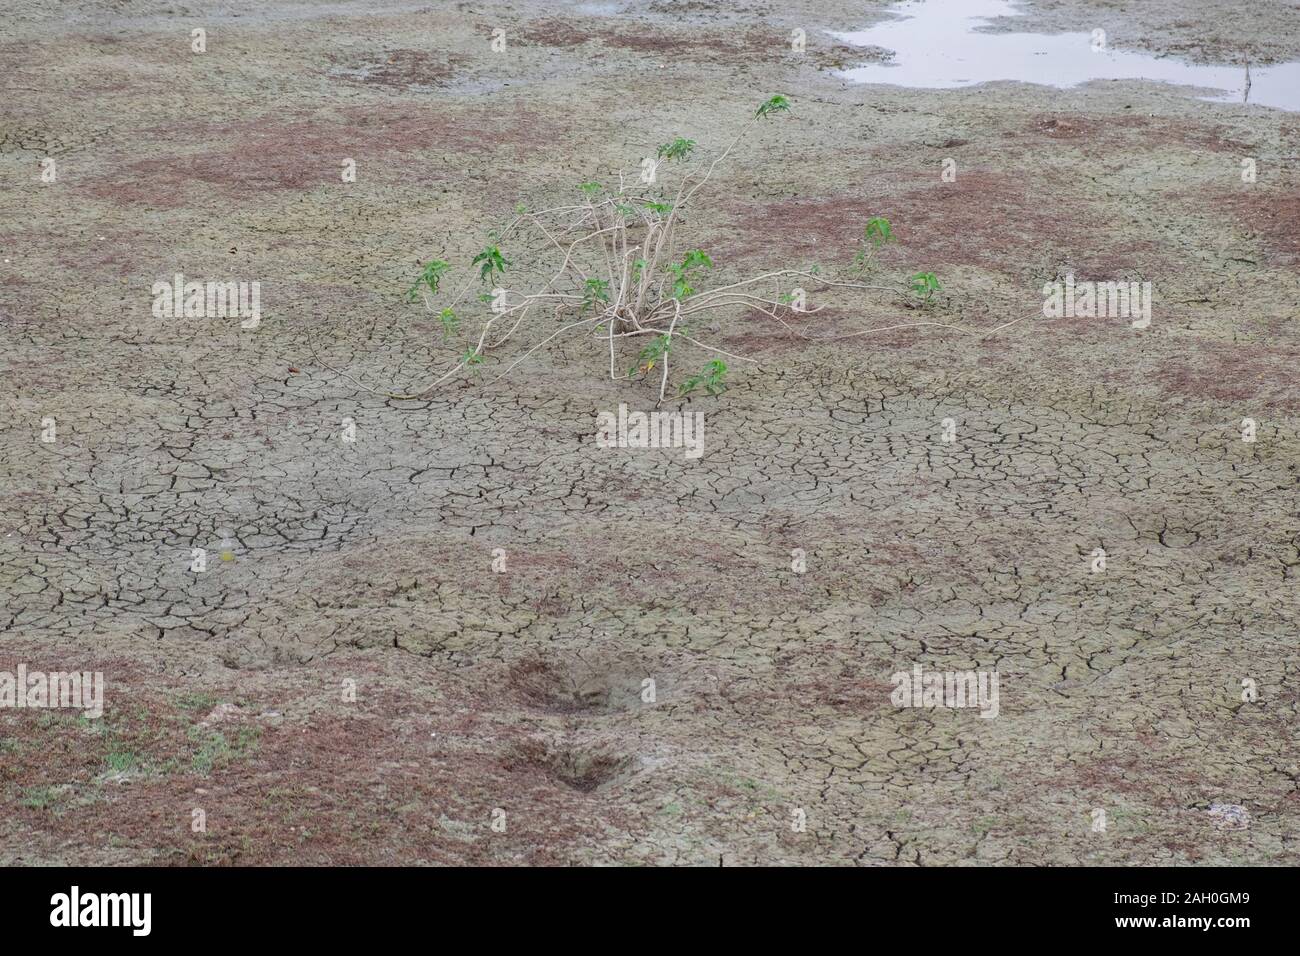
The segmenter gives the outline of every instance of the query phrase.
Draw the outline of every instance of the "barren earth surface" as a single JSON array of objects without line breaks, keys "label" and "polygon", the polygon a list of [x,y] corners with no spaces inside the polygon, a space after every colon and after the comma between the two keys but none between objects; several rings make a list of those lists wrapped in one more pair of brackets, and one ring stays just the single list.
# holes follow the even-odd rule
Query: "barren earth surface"
[{"label": "barren earth surface", "polygon": [[[830,38],[880,19],[881,2],[149,2],[15,2],[0,20],[0,596],[0,669],[103,671],[106,713],[0,708],[0,863],[1295,864],[1300,843],[1299,620],[1300,113],[1198,100],[1188,90],[1134,81],[1068,89],[1005,82],[949,92],[848,84],[835,73],[869,57]],[[366,393],[311,354],[379,388],[417,388],[457,359],[433,315],[403,297],[421,263],[440,255],[461,269],[517,205],[560,201],[586,180],[608,180],[678,134],[715,154],[772,93],[790,97],[792,112],[758,124],[686,225],[726,280],[778,266],[848,261],[868,216],[888,216],[900,240],[881,253],[881,278],[933,270],[944,288],[928,310],[879,297],[807,317],[797,336],[757,316],[719,315],[714,341],[736,355],[727,392],[667,403],[705,416],[705,450],[597,448],[598,412],[656,407],[652,382],[611,382],[601,345],[564,337],[500,380],[497,362],[413,402]],[[1106,32],[1113,43],[1204,62],[1263,63],[1300,59],[1300,16],[1294,3],[1161,0],[1136,4],[1035,0],[1017,29]],[[262,323],[154,317],[150,286],[173,276],[261,281]],[[1153,321],[1041,317],[1043,284],[1065,275],[1153,283]],[[891,675],[913,668],[999,672],[1000,712],[893,706]],[[922,326],[820,342],[815,337],[931,320],[983,331],[1028,316],[988,336]],[[1245,807],[1249,825],[1224,826],[1212,803]],[[234,532],[236,560],[216,560],[222,528]],[[205,573],[190,571],[192,548],[214,555]],[[207,52],[190,52],[193,28],[206,29]]]}]

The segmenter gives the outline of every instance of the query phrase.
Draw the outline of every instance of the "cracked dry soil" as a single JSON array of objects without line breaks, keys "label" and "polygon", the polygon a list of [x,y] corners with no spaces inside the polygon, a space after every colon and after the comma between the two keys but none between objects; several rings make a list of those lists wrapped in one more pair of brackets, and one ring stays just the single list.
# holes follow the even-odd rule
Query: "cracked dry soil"
[{"label": "cracked dry soil", "polygon": [[[0,25],[3,418],[0,422],[0,669],[102,670],[107,712],[96,722],[67,711],[0,710],[0,863],[1285,864],[1297,859],[1297,581],[1300,577],[1296,113],[1198,101],[1184,90],[1128,81],[1061,90],[1011,83],[947,92],[847,85],[833,73],[866,57],[828,38],[879,18],[882,3],[305,3],[16,3]],[[982,338],[917,328],[816,344],[746,317],[721,317],[718,343],[761,361],[734,368],[730,391],[684,403],[706,413],[705,455],[595,448],[597,411],[654,405],[649,384],[609,382],[601,350],[565,341],[495,385],[458,383],[413,403],[372,397],[315,364],[303,343],[309,327],[331,361],[378,385],[414,386],[450,360],[433,318],[401,298],[420,262],[439,254],[462,265],[519,200],[537,204],[632,163],[674,134],[720,149],[764,95],[788,94],[794,111],[759,127],[691,222],[698,244],[739,274],[789,262],[846,261],[868,215],[889,216],[901,240],[881,257],[886,276],[932,269],[945,283],[934,315],[981,329],[1040,308],[1042,283],[1063,275],[1152,281],[1157,295],[1149,330],[1108,319],[1035,319]],[[1253,64],[1300,57],[1300,12],[1284,2],[1153,0],[1134,12],[1072,0],[1042,0],[1018,29],[1092,30],[1160,53]],[[262,281],[263,323],[251,332],[226,319],[158,320],[149,313],[151,283],[174,274]],[[893,707],[889,675],[914,665],[1000,672],[1000,714]],[[819,333],[914,321],[909,309],[877,301],[819,316]],[[190,548],[216,548],[223,527],[236,533],[237,559],[189,572]],[[1249,827],[1217,827],[1211,803],[1245,806]],[[207,29],[207,53],[189,52],[191,28]],[[1258,159],[1258,182],[1241,182],[1241,157]],[[507,29],[507,54],[488,49],[493,27]],[[789,50],[794,27],[808,31],[807,53]],[[39,181],[43,158],[57,160],[57,182]],[[357,160],[357,182],[340,182],[343,159]],[[57,421],[57,441],[39,441],[43,418]],[[1241,441],[1241,419],[1258,421],[1257,441]]]}]

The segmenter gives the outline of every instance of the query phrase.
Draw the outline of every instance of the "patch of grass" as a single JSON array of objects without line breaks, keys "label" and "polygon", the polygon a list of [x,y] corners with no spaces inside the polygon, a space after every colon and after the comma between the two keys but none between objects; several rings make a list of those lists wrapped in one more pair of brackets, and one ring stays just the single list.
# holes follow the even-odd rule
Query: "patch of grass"
[{"label": "patch of grass", "polygon": [[[171,854],[190,865],[214,867],[235,865],[239,861],[242,851],[237,847],[199,843],[192,843],[188,849],[178,848],[172,850]],[[244,849],[248,849],[246,840]]]},{"label": "patch of grass", "polygon": [[88,734],[106,738],[112,734],[110,718],[107,714],[97,718],[91,718],[81,713],[77,718],[77,724],[79,729]]},{"label": "patch of grass", "polygon": [[116,773],[123,773],[140,769],[140,759],[136,753],[129,751],[115,751],[109,753],[106,759],[109,770]]},{"label": "patch of grass", "polygon": [[54,810],[62,798],[62,793],[59,788],[51,786],[36,787],[26,788],[22,791],[20,799],[21,805],[27,808],[41,810]]},{"label": "patch of grass", "polygon": [[236,760],[249,756],[258,749],[261,732],[260,728],[251,727],[239,729],[232,740],[219,730],[195,726],[190,728],[188,736],[197,746],[191,761],[192,769],[196,772],[205,775]]},{"label": "patch of grass", "polygon": [[66,724],[71,720],[75,720],[76,717],[60,711],[51,709],[41,711],[37,716],[35,721],[36,725],[39,729],[46,730],[57,726]]},{"label": "patch of grass", "polygon": [[174,700],[178,707],[191,712],[210,712],[217,704],[217,697],[208,693],[197,692],[181,694]]}]

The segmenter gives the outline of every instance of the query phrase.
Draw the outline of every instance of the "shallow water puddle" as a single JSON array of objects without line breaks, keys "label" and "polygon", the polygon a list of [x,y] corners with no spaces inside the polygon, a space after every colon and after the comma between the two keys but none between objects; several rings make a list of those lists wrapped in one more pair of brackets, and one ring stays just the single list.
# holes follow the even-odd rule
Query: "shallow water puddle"
[{"label": "shallow water puddle", "polygon": [[866,64],[837,74],[854,81],[924,88],[957,88],[995,81],[1020,81],[1065,88],[1096,80],[1150,80],[1221,92],[1201,98],[1224,102],[1243,102],[1300,111],[1300,62],[1250,68],[1248,86],[1244,67],[1199,65],[1111,47],[1118,37],[1100,37],[1091,32],[1048,34],[986,32],[992,18],[1022,16],[1025,12],[1009,0],[922,0],[895,4],[886,11],[894,17],[863,31],[832,34],[851,45],[881,47],[894,52],[891,62]]}]

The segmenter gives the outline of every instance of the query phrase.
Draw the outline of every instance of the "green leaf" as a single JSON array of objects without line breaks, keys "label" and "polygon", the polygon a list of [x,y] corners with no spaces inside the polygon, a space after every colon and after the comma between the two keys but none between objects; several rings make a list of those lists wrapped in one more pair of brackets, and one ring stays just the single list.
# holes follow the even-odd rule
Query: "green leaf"
[{"label": "green leaf", "polygon": [[923,297],[925,301],[929,301],[935,292],[941,289],[940,282],[932,272],[918,272],[911,276],[909,280],[912,291],[919,296]]},{"label": "green leaf", "polygon": [[599,304],[609,303],[609,281],[596,278],[590,278],[585,281],[584,288],[584,299],[580,314],[584,313],[589,309],[595,310]]},{"label": "green leaf", "polygon": [[406,294],[408,301],[416,301],[420,294],[421,285],[426,286],[431,294],[437,294],[442,277],[450,267],[449,263],[440,259],[434,259],[424,265],[419,276]]},{"label": "green leaf", "polygon": [[669,143],[661,144],[657,150],[657,157],[673,160],[680,160],[686,158],[695,149],[696,142],[679,136]]},{"label": "green leaf", "polygon": [[878,247],[894,240],[890,221],[883,217],[872,217],[867,221],[864,231],[864,237],[874,245]]},{"label": "green leaf", "polygon": [[497,245],[489,245],[472,260],[472,266],[480,266],[480,277],[482,281],[488,281],[496,275],[503,274],[507,265],[511,265],[509,261],[504,259]]},{"label": "green leaf", "polygon": [[790,107],[788,98],[783,95],[774,95],[761,105],[756,112],[755,117],[761,118],[777,112],[785,111],[789,111]]},{"label": "green leaf", "polygon": [[715,395],[720,393],[726,389],[724,378],[727,372],[727,365],[720,359],[716,359],[709,362],[700,373],[689,378],[680,386],[679,395],[686,395],[698,387],[702,387],[710,394]]},{"label": "green leaf", "polygon": [[443,339],[446,341],[459,330],[459,320],[452,308],[449,307],[442,310],[439,317],[443,327]]}]

